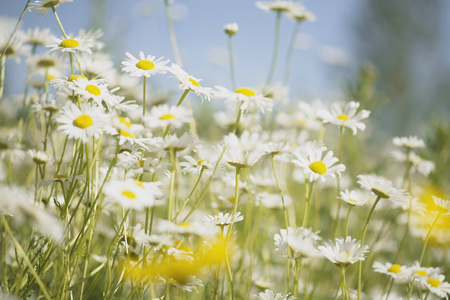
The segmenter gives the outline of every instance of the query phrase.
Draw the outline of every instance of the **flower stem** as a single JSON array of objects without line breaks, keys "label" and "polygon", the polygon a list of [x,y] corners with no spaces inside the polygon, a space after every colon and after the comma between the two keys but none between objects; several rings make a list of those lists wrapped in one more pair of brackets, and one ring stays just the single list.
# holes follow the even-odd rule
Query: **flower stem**
[{"label": "flower stem", "polygon": [[231,81],[233,90],[236,89],[235,76],[234,64],[233,60],[232,43],[232,34],[228,35],[228,49],[229,55],[230,71]]},{"label": "flower stem", "polygon": [[314,182],[313,182],[309,185],[310,184],[306,183],[306,192],[305,197],[306,195],[305,202],[304,210],[303,214],[302,227],[306,227],[308,222],[309,208],[309,203],[311,198]]},{"label": "flower stem", "polygon": [[351,211],[353,207],[351,204],[348,209],[347,218],[346,216],[345,231],[345,236],[348,236],[348,228],[349,218]]},{"label": "flower stem", "polygon": [[[364,246],[364,242],[367,230],[368,229],[368,225],[374,210],[381,198],[382,197],[378,196],[377,197],[370,211],[365,224],[362,235],[361,242],[361,246]],[[362,278],[362,262],[360,259],[359,263],[358,276],[358,287],[357,292],[358,300],[362,299],[361,298]]]},{"label": "flower stem", "polygon": [[285,204],[284,196],[279,183],[276,172],[274,160],[274,154],[271,155],[272,168],[274,176],[277,186],[279,192],[281,197],[284,215],[285,223],[286,230],[289,226],[289,221],[287,212]]},{"label": "flower stem", "polygon": [[182,67],[182,63],[181,56],[179,51],[175,33],[173,26],[170,10],[170,5],[169,0],[165,0],[165,10],[167,22],[169,33],[172,49],[174,54],[175,62],[181,67]]},{"label": "flower stem", "polygon": [[283,80],[283,85],[287,85],[289,81],[290,71],[292,60],[293,54],[295,47],[297,39],[301,21],[297,21],[295,25],[294,30],[292,34],[290,42],[286,56],[285,68],[285,72]]},{"label": "flower stem", "polygon": [[144,75],[143,80],[143,116],[145,115],[146,105],[146,78]]},{"label": "flower stem", "polygon": [[439,212],[436,217],[431,226],[427,234],[425,239],[423,248],[421,254],[419,262],[419,264],[420,266],[422,262],[424,257],[425,252],[429,239],[430,238],[432,229],[434,228],[438,220],[442,214],[442,212]]},{"label": "flower stem", "polygon": [[280,33],[281,15],[281,11],[277,11],[276,20],[275,36],[273,52],[271,65],[268,77],[266,83],[266,85],[270,85],[272,81],[274,74],[277,60],[279,44]]}]

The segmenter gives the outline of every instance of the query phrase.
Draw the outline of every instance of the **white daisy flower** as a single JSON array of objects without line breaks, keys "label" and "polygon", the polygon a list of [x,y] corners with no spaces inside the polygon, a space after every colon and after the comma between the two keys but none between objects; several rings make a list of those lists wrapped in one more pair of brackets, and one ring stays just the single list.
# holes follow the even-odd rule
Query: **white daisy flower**
[{"label": "white daisy flower", "polygon": [[280,142],[276,143],[272,142],[268,142],[268,143],[263,144],[261,149],[264,154],[273,155],[279,154],[281,152],[285,152],[289,150],[290,149],[290,145],[288,143],[284,142]]},{"label": "white daisy flower", "polygon": [[267,11],[279,11],[283,12],[290,11],[295,4],[293,1],[277,0],[269,2],[256,2],[256,6],[261,9]]},{"label": "white daisy flower", "polygon": [[416,136],[411,136],[407,137],[397,137],[393,139],[393,141],[394,145],[398,146],[412,149],[417,148],[425,148],[425,144],[424,141]]},{"label": "white daisy flower", "polygon": [[203,220],[207,222],[210,222],[218,226],[228,226],[239,221],[242,221],[244,217],[242,216],[240,212],[235,213],[237,214],[232,214],[228,213],[224,214],[221,211],[218,215],[212,216],[213,215],[204,216]]},{"label": "white daisy flower", "polygon": [[288,294],[287,295],[283,295],[279,293],[275,294],[274,293],[274,292],[268,289],[267,288],[264,292],[260,292],[257,296],[256,294],[254,300],[293,300],[297,299],[297,298]]},{"label": "white daisy flower", "polygon": [[220,99],[224,98],[226,102],[240,107],[241,111],[245,113],[256,111],[258,110],[262,112],[271,111],[273,106],[273,100],[264,96],[264,95],[257,93],[253,90],[249,88],[243,87],[237,88],[234,92],[220,86],[215,86],[216,90],[215,97]]},{"label": "white daisy flower", "polygon": [[293,4],[289,11],[288,13],[287,11],[287,17],[288,17],[297,21],[314,21],[316,20],[316,16],[311,12],[306,9],[302,3],[296,2],[297,3]]},{"label": "white daisy flower", "polygon": [[343,103],[333,103],[329,110],[321,110],[319,113],[322,119],[324,124],[329,123],[339,126],[349,127],[353,132],[354,136],[356,134],[358,129],[362,131],[366,128],[365,124],[360,121],[367,118],[370,116],[370,111],[364,110],[357,112],[360,105],[361,104],[357,102],[351,101],[345,104]]},{"label": "white daisy flower", "polygon": [[236,23],[229,23],[224,25],[224,30],[226,34],[230,35],[230,36],[235,34],[238,33],[239,29],[238,24]]},{"label": "white daisy flower", "polygon": [[34,46],[44,46],[52,42],[52,36],[50,28],[44,28],[42,29],[38,27],[34,27],[36,28],[29,28],[25,31],[18,31],[17,33],[21,40],[22,40],[26,43],[30,44]]},{"label": "white daisy flower", "polygon": [[319,257],[321,255],[316,246],[317,241],[321,240],[317,232],[314,233],[311,228],[304,228],[302,227],[295,229],[288,227],[288,229],[281,229],[279,235],[278,233],[274,235],[274,239],[276,247],[276,251],[284,255],[294,259],[314,257]]},{"label": "white daisy flower", "polygon": [[447,215],[450,215],[450,200],[443,199],[432,195],[432,198],[435,205],[438,206],[439,211]]},{"label": "white daisy flower", "polygon": [[82,77],[78,77],[77,79],[73,81],[73,85],[71,85],[72,90],[78,95],[82,96],[86,100],[92,99],[95,103],[96,102],[98,106],[102,106],[104,101],[108,108],[114,107],[117,103],[117,100],[111,93],[108,89],[107,84],[102,80],[98,80],[94,79],[92,80],[88,80]]},{"label": "white daisy flower", "polygon": [[37,150],[33,149],[29,149],[31,150],[28,150],[28,154],[33,161],[37,164],[40,165],[49,163],[53,161],[53,158],[49,155],[44,152]]},{"label": "white daisy flower", "polygon": [[149,114],[144,117],[144,121],[149,128],[155,128],[159,127],[161,128],[165,128],[170,125],[175,128],[179,128],[185,124],[193,122],[193,118],[192,111],[188,108],[180,106],[169,106],[165,104],[164,105],[154,106],[151,110]]},{"label": "white daisy flower", "polygon": [[34,74],[38,70],[43,70],[50,74],[54,74],[56,68],[57,73],[61,73],[65,67],[65,63],[62,58],[53,54],[46,52],[43,53],[29,56],[26,61],[27,66]]},{"label": "white daisy flower", "polygon": [[59,38],[53,37],[53,43],[45,46],[51,48],[49,52],[57,51],[74,53],[78,51],[79,52],[84,52],[92,54],[91,48],[93,44],[91,40],[84,36],[77,37],[72,37],[64,38],[66,37]]},{"label": "white daisy flower", "polygon": [[[16,63],[20,63],[20,56],[25,56],[29,54],[30,52],[30,46],[26,44],[21,40],[16,38],[13,38],[8,45],[8,47],[4,55],[6,57],[15,61]],[[0,36],[0,53],[3,53],[5,49],[8,40],[7,38],[3,39],[2,40],[2,36]]]},{"label": "white daisy flower", "polygon": [[359,261],[365,261],[365,254],[369,251],[369,247],[367,245],[361,246],[361,242],[351,238],[351,236],[347,236],[344,241],[344,238],[336,238],[334,242],[330,240],[324,243],[320,246],[318,248],[326,258],[339,267],[346,267]]},{"label": "white daisy flower", "polygon": [[162,61],[163,57],[159,58],[155,60],[156,57],[149,55],[145,56],[143,52],[141,51],[138,58],[134,57],[130,52],[126,52],[126,56],[129,57],[122,62],[122,71],[126,72],[132,77],[149,77],[159,73],[164,74],[170,69],[165,65],[170,61],[168,60]]},{"label": "white daisy flower", "polygon": [[[169,279],[169,283],[174,286],[178,289],[185,292],[190,292],[194,291],[194,290],[198,292],[198,287],[203,287],[202,280],[193,275],[189,275],[181,281],[180,279],[180,282],[175,279],[171,278]],[[161,279],[165,282],[166,280],[167,279],[161,277]]]},{"label": "white daisy flower", "polygon": [[408,279],[411,275],[410,269],[408,267],[399,265],[400,264],[393,264],[388,262],[383,264],[383,263],[376,261],[375,261],[373,265],[373,268],[375,272],[382,273],[390,276],[395,279],[404,279],[402,280]]},{"label": "white daisy flower", "polygon": [[255,147],[250,149],[246,147],[245,142],[248,142],[245,137],[251,138],[259,135],[255,133],[250,136],[249,132],[244,132],[241,136],[241,140],[235,134],[231,133],[224,137],[224,141],[226,148],[225,159],[231,166],[243,168],[252,166],[254,164],[263,156],[263,152],[262,152],[260,147]]},{"label": "white daisy flower", "polygon": [[209,87],[203,87],[198,83],[202,80],[194,77],[185,72],[180,66],[176,64],[172,64],[169,70],[178,80],[180,83],[178,87],[181,90],[190,90],[195,92],[199,96],[203,99],[211,100],[213,97],[213,89]]},{"label": "white daisy flower", "polygon": [[450,295],[450,283],[444,281],[446,276],[442,275],[438,275],[433,277],[424,278],[420,281],[420,285],[421,283],[422,287],[426,287],[431,293],[441,298],[443,298],[448,299]]},{"label": "white daisy flower", "polygon": [[436,277],[442,274],[443,270],[442,268],[438,267],[424,267],[419,265],[421,264],[417,261],[415,261],[411,267],[409,267],[412,276],[416,278],[422,279],[430,277]]},{"label": "white daisy flower", "polygon": [[55,8],[61,4],[66,3],[73,2],[73,0],[43,0],[41,1],[35,1],[34,3],[30,3],[28,10],[29,11],[38,11],[43,17],[47,12],[47,11],[53,7],[54,8]]},{"label": "white daisy flower", "polygon": [[159,182],[142,182],[133,180],[123,181],[111,180],[105,184],[103,192],[107,199],[119,204],[126,208],[140,209],[157,205],[157,199],[162,197],[162,193]]},{"label": "white daisy flower", "polygon": [[336,164],[339,160],[333,156],[333,152],[329,150],[323,158],[323,153],[326,149],[326,147],[320,145],[320,143],[314,142],[308,142],[304,147],[299,149],[293,153],[296,158],[291,161],[297,166],[303,168],[305,174],[309,179],[310,182],[313,182],[320,178],[323,183],[329,177],[335,178],[337,176],[346,169],[343,164]]},{"label": "white daisy flower", "polygon": [[321,100],[317,99],[311,102],[313,103],[308,102],[300,101],[295,108],[291,113],[280,112],[276,118],[276,122],[284,127],[289,128],[298,128],[298,127],[313,131],[318,131],[322,128],[323,124],[320,116],[318,112],[324,109],[324,104]]},{"label": "white daisy flower", "polygon": [[210,163],[206,160],[200,159],[196,160],[190,156],[183,156],[185,157],[183,158],[187,160],[187,162],[181,162],[179,166],[183,167],[182,171],[184,174],[189,173],[191,173],[195,175],[199,175],[203,170],[203,175],[208,177],[212,175],[213,170],[212,164]]},{"label": "white daisy flower", "polygon": [[[409,160],[411,164],[411,172],[413,173],[417,172],[425,176],[427,176],[432,172],[435,170],[435,163],[432,161],[426,160],[421,158],[420,156],[413,152],[409,152]],[[396,160],[400,162],[406,162],[406,153],[404,153],[398,150],[394,150],[391,154],[392,157]]]},{"label": "white daisy flower", "polygon": [[97,139],[109,123],[109,117],[105,114],[101,108],[88,104],[82,105],[81,109],[77,108],[79,107],[72,103],[71,104],[61,109],[59,114],[54,121],[59,124],[58,129],[64,134],[73,139],[81,139],[82,142],[86,143],[89,139],[93,137]]},{"label": "white daisy flower", "polygon": [[372,175],[358,175],[358,184],[364,189],[370,191],[378,197],[391,200],[394,203],[402,205],[409,204],[410,200],[410,196],[408,192],[402,189],[398,189],[394,188],[392,182],[383,177]]},{"label": "white daisy flower", "polygon": [[363,194],[358,191],[345,189],[345,191],[341,191],[339,197],[337,198],[344,201],[347,203],[352,206],[363,206],[367,203],[369,199],[363,195]]}]

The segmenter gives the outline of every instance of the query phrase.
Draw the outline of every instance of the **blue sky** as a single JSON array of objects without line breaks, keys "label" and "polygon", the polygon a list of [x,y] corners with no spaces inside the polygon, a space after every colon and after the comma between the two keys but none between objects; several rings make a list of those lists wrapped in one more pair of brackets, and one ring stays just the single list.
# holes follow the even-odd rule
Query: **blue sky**
[{"label": "blue sky", "polygon": [[[205,85],[219,85],[230,87],[229,70],[227,66],[227,37],[223,32],[224,23],[238,22],[240,30],[233,40],[237,86],[255,86],[264,83],[269,70],[272,53],[274,35],[275,15],[256,8],[255,1],[245,0],[175,0],[172,5],[174,16],[179,18],[174,24],[183,60],[184,68],[196,77],[202,78]],[[319,97],[332,98],[339,95],[340,85],[344,75],[355,68],[356,64],[351,60],[352,38],[352,27],[361,2],[357,0],[342,0],[338,1],[322,0],[305,0],[304,5],[317,16],[317,21],[301,24],[301,42],[294,55],[291,76],[291,95],[299,95],[311,98]],[[67,32],[77,32],[81,28],[89,29],[93,17],[104,20],[105,41],[109,44],[107,51],[111,53],[118,66],[126,51],[136,54],[140,51],[173,60],[164,12],[164,3],[158,0],[142,1],[104,0],[104,16],[93,8],[93,3],[101,1],[76,0],[72,3],[67,3],[56,8]],[[284,70],[284,59],[295,22],[283,17],[281,25],[280,47],[277,68],[274,81],[281,80]],[[51,27],[55,34],[60,34],[57,24],[51,11],[43,17],[34,12],[27,12],[23,20],[22,28],[38,27]],[[346,52],[350,63],[345,67],[332,66],[319,58],[325,47],[339,48]],[[0,15],[17,19],[26,2],[17,0],[2,4]]]}]

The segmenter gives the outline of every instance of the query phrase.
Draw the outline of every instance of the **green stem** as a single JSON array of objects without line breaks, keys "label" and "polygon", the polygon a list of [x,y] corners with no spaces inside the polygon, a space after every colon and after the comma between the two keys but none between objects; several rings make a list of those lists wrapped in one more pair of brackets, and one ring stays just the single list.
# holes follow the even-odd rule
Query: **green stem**
[{"label": "green stem", "polygon": [[175,33],[173,26],[170,10],[170,6],[169,1],[171,0],[165,0],[165,10],[167,22],[172,49],[174,54],[175,61],[181,68],[182,66],[182,62],[181,57],[178,46]]},{"label": "green stem", "polygon": [[387,292],[385,300],[388,300],[389,298],[390,293],[393,285],[394,279],[395,278],[391,278],[390,281],[389,287]]},{"label": "green stem", "polygon": [[143,79],[143,116],[145,115],[146,105],[146,76],[144,76]]},{"label": "green stem", "polygon": [[171,149],[170,153],[172,168],[170,180],[170,187],[168,205],[168,220],[172,220],[173,206],[175,187],[176,165],[176,158],[175,151]]},{"label": "green stem", "polygon": [[273,52],[271,65],[268,77],[266,83],[266,85],[270,85],[272,81],[274,74],[277,60],[279,44],[280,31],[281,17],[281,11],[277,11],[276,20],[275,36]]},{"label": "green stem", "polygon": [[232,85],[233,90],[237,89],[236,88],[235,77],[234,62],[233,62],[232,43],[232,34],[228,35],[228,47],[229,57],[230,69],[230,73]]},{"label": "green stem", "polygon": [[341,285],[342,290],[341,291],[342,295],[342,299],[348,300],[349,299],[347,291],[345,275],[346,268],[344,267],[342,267],[341,270],[341,281],[342,287]]},{"label": "green stem", "polygon": [[422,262],[424,257],[425,252],[429,239],[431,235],[431,232],[434,227],[436,224],[442,213],[443,212],[439,212],[436,217],[434,221],[430,227],[430,228],[426,236],[426,239],[425,239],[423,248],[421,254],[419,262],[419,264],[420,266]]},{"label": "green stem", "polygon": [[345,231],[345,235],[347,238],[348,234],[348,230],[349,218],[351,211],[353,207],[351,204],[348,209],[347,218],[346,216]]},{"label": "green stem", "polygon": [[200,181],[204,171],[204,168],[202,168],[199,176],[195,184],[190,193],[183,203],[181,208],[178,211],[174,217],[172,221],[172,222],[176,222],[176,220],[179,215],[186,205],[192,196],[196,189]]},{"label": "green stem", "polygon": [[5,70],[6,60],[6,56],[0,60],[1,65],[0,68],[0,99],[2,98],[4,87]]},{"label": "green stem", "polygon": [[[239,188],[240,170],[241,169],[240,167],[236,167],[235,190],[234,204],[233,209],[232,217],[233,219],[237,212],[237,208],[239,201]],[[231,223],[228,230],[227,235],[227,240],[230,235],[232,231],[234,223]]]},{"label": "green stem", "polygon": [[290,42],[286,56],[285,68],[285,72],[283,80],[283,85],[287,85],[289,81],[290,71],[292,60],[293,54],[295,47],[297,39],[301,21],[296,21],[296,22],[293,33],[292,34]]},{"label": "green stem", "polygon": [[52,7],[51,7],[54,14],[54,15],[59,27],[63,34],[66,39],[68,38],[68,37],[65,31],[59,18],[55,8],[53,5]]},{"label": "green stem", "polygon": [[30,261],[27,255],[19,243],[15,238],[4,216],[2,216],[2,222],[6,232],[10,237],[14,244],[16,249],[19,254],[23,259],[29,270],[35,279],[41,290],[47,300],[50,300],[51,298],[44,284],[41,280],[36,271],[35,268]]},{"label": "green stem", "polygon": [[306,190],[304,211],[303,214],[302,227],[306,227],[308,222],[309,210],[309,206],[313,188],[314,182],[311,182],[310,185],[307,182],[306,184],[307,188],[304,190]]},{"label": "green stem", "polygon": [[289,226],[289,221],[284,198],[283,193],[280,186],[277,176],[275,167],[274,158],[275,154],[271,154],[271,156],[272,168],[273,172],[277,187],[281,197],[284,215],[285,223],[286,230]]},{"label": "green stem", "polygon": [[225,257],[226,265],[228,273],[230,284],[230,288],[231,298],[234,300],[234,287],[233,276],[228,255],[227,247],[227,243],[229,232],[230,232],[232,223],[229,228],[226,236],[225,237],[223,225],[222,227],[221,225],[222,244],[223,243]]},{"label": "green stem", "polygon": [[[361,242],[361,246],[363,247],[366,234],[368,227],[369,222],[376,206],[382,197],[378,196],[377,197],[370,211],[365,224],[362,235]],[[357,292],[358,300],[362,299],[361,298],[362,278],[362,261],[359,261],[358,278],[358,288]]]}]

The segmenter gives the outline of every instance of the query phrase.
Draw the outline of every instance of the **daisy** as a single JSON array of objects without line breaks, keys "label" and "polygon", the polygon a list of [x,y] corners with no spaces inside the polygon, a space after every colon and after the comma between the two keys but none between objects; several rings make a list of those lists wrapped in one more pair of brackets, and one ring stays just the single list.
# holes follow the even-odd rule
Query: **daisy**
[{"label": "daisy", "polygon": [[298,2],[293,5],[287,14],[287,18],[288,17],[297,21],[314,21],[316,20],[316,16],[311,12],[307,10],[306,9],[301,3]]},{"label": "daisy", "polygon": [[[253,165],[263,156],[263,152],[261,151],[260,147],[256,147],[252,149],[247,148],[245,144],[246,140],[243,136],[248,136],[250,137],[248,132],[244,132],[241,136],[240,140],[233,132],[224,137],[224,142],[226,147],[225,158],[228,164],[235,167],[244,168],[249,167]],[[260,136],[255,133],[251,136]]]},{"label": "daisy", "polygon": [[295,259],[321,256],[319,251],[317,250],[316,243],[317,241],[321,240],[317,232],[314,233],[311,228],[306,228],[302,227],[295,229],[289,227],[286,229],[281,229],[279,234],[274,234],[274,239],[276,247],[276,251],[281,253],[286,256],[287,255],[291,258]]},{"label": "daisy", "polygon": [[48,10],[52,8],[56,8],[58,6],[63,3],[66,3],[73,2],[73,0],[43,0],[41,1],[34,1],[36,2],[30,4],[28,10],[29,11],[37,11],[43,16],[46,14]]},{"label": "daisy", "polygon": [[85,144],[89,139],[93,137],[97,139],[109,123],[109,117],[105,114],[101,108],[88,104],[82,105],[81,109],[77,108],[79,107],[72,103],[62,109],[55,120],[55,122],[59,124],[58,129],[64,134],[73,139],[80,139]]},{"label": "daisy", "polygon": [[30,157],[36,164],[40,165],[49,163],[54,160],[53,159],[52,157],[44,152],[38,151],[39,150],[30,149],[29,151],[28,149],[28,154]]},{"label": "daisy", "polygon": [[421,280],[430,277],[435,277],[439,276],[443,272],[442,268],[428,267],[422,267],[418,261],[415,261],[411,267],[409,267],[412,276]]},{"label": "daisy", "polygon": [[433,277],[423,278],[420,282],[422,286],[428,288],[430,292],[439,297],[448,299],[450,294],[450,283],[444,281],[446,276],[442,275],[438,275]]},{"label": "daisy", "polygon": [[26,61],[27,66],[32,72],[36,72],[38,70],[45,70],[47,73],[54,74],[56,69],[58,71],[55,73],[61,73],[65,66],[64,61],[59,57],[46,52],[40,54],[29,56]]},{"label": "daisy", "polygon": [[[23,43],[23,41],[19,39],[15,38],[13,38],[8,45],[8,47],[5,52],[4,56],[13,60],[17,63],[20,63],[20,56],[24,56],[29,54],[30,52],[30,46]],[[0,36],[0,56],[4,51],[8,41],[8,39],[3,39],[1,35]]]},{"label": "daisy", "polygon": [[161,183],[155,182],[146,182],[148,183],[132,180],[123,181],[111,180],[105,184],[103,192],[107,199],[121,205],[126,208],[140,209],[157,205],[157,198],[162,197],[162,193],[159,187]]},{"label": "daisy", "polygon": [[284,142],[275,143],[273,142],[268,142],[263,145],[261,149],[264,154],[273,155],[279,154],[281,152],[285,152],[289,150],[290,149],[290,145],[288,143]]},{"label": "daisy", "polygon": [[225,33],[231,36],[237,33],[239,29],[238,24],[236,23],[229,23],[224,25],[224,29]]},{"label": "daisy", "polygon": [[383,264],[383,263],[375,261],[373,265],[373,268],[375,272],[382,273],[390,276],[395,279],[408,279],[411,275],[410,269],[405,266],[402,266],[398,264],[393,264],[388,262]]},{"label": "daisy", "polygon": [[277,0],[269,2],[256,2],[257,7],[266,11],[270,11],[285,12],[291,10],[291,9],[295,4],[293,1]]},{"label": "daisy", "polygon": [[359,261],[365,261],[365,254],[369,251],[369,247],[367,245],[361,246],[361,243],[355,239],[352,239],[351,236],[347,236],[344,241],[344,238],[336,238],[334,242],[330,240],[328,242],[324,242],[323,245],[319,246],[318,248],[326,258],[339,267],[346,267]]},{"label": "daisy", "polygon": [[194,77],[185,72],[181,67],[176,64],[172,64],[169,70],[178,80],[180,83],[178,87],[181,90],[190,90],[195,92],[199,96],[203,99],[212,100],[213,89],[209,87],[203,87],[198,83],[202,80]]},{"label": "daisy", "polygon": [[359,192],[354,190],[350,191],[346,188],[345,191],[341,191],[339,197],[337,198],[344,201],[347,203],[352,206],[363,206],[367,203],[369,199]]},{"label": "daisy", "polygon": [[121,62],[123,66],[121,70],[127,73],[132,77],[149,77],[159,73],[164,74],[170,69],[165,65],[170,61],[168,60],[162,61],[163,57],[159,58],[155,60],[156,57],[149,55],[145,56],[142,50],[139,54],[139,58],[134,57],[131,53],[127,52],[125,53],[128,58]]},{"label": "daisy", "polygon": [[346,169],[343,164],[336,164],[339,160],[333,156],[333,152],[329,150],[323,158],[323,152],[327,148],[323,146],[319,146],[317,143],[311,142],[302,149],[298,151],[294,151],[293,153],[296,158],[292,162],[297,166],[303,168],[305,174],[309,179],[310,182],[313,182],[320,178],[323,183],[329,177],[335,178],[337,176]]},{"label": "daisy", "polygon": [[373,175],[358,175],[358,184],[364,189],[370,191],[375,195],[380,198],[387,199],[391,200],[393,203],[402,205],[409,204],[410,200],[410,195],[406,190],[394,188],[392,182],[382,177]]},{"label": "daisy", "polygon": [[49,52],[57,51],[73,53],[80,52],[84,52],[92,54],[91,48],[93,44],[91,40],[84,36],[77,37],[69,37],[65,38],[65,37],[60,38],[52,37],[53,43],[45,46],[51,48]]},{"label": "daisy", "polygon": [[450,200],[447,200],[439,198],[433,195],[432,194],[432,198],[435,205],[439,207],[438,208],[439,212],[444,214],[446,215],[450,215]]},{"label": "daisy", "polygon": [[268,289],[267,289],[263,292],[261,292],[257,295],[255,295],[255,300],[294,300],[298,298],[291,296],[289,294],[285,295],[279,294],[281,293],[274,294],[274,292]]},{"label": "daisy", "polygon": [[360,121],[367,118],[370,116],[370,111],[364,110],[357,112],[360,105],[361,104],[357,102],[352,101],[345,104],[341,103],[332,103],[330,110],[323,110],[319,112],[324,124],[329,123],[339,126],[350,128],[353,132],[354,136],[356,134],[358,129],[362,131],[366,128],[365,124]]},{"label": "daisy", "polygon": [[259,93],[258,94],[250,88],[243,87],[237,88],[234,92],[227,89],[223,87],[215,86],[216,90],[215,97],[220,99],[224,98],[226,103],[230,103],[236,106],[239,106],[241,110],[245,113],[252,112],[258,110],[264,113],[266,111],[271,111],[273,106],[273,100]]},{"label": "daisy", "polygon": [[[409,160],[411,164],[411,171],[412,173],[416,172],[416,171],[425,176],[427,176],[432,172],[435,170],[435,163],[431,161],[423,159],[418,155],[413,152],[409,152]],[[391,153],[392,157],[396,160],[400,162],[406,162],[407,155],[401,151],[397,150],[396,150]]]},{"label": "daisy", "polygon": [[394,145],[411,149],[418,148],[423,148],[426,146],[425,145],[424,141],[416,136],[411,136],[407,137],[397,137],[393,139],[393,141]]},{"label": "daisy", "polygon": [[221,211],[218,215],[212,216],[213,215],[204,216],[203,220],[207,222],[209,222],[221,227],[228,226],[239,221],[242,221],[244,217],[242,216],[240,212],[235,213],[237,214],[232,214],[228,213],[224,214]]},{"label": "daisy", "polygon": [[196,160],[190,156],[183,156],[185,157],[183,158],[187,160],[187,162],[181,162],[179,166],[183,167],[182,171],[184,174],[189,173],[191,173],[195,175],[200,175],[200,173],[208,177],[212,175],[212,168],[213,170],[212,164],[205,160],[200,159]]},{"label": "daisy", "polygon": [[193,118],[191,110],[185,107],[179,106],[170,106],[163,104],[152,108],[149,114],[144,117],[144,121],[148,127],[153,128],[165,128],[170,125],[175,128],[179,128],[185,124],[193,122]]},{"label": "daisy", "polygon": [[52,36],[50,28],[45,28],[41,29],[38,27],[36,27],[32,29],[30,28],[25,31],[18,31],[17,33],[21,40],[22,40],[26,43],[30,44],[33,46],[44,46],[52,42]]},{"label": "daisy", "polygon": [[[92,99],[98,106],[102,106],[103,101],[109,109],[115,107],[118,101],[112,94],[108,89],[108,85],[102,80],[95,79],[91,80],[88,80],[82,77],[78,77],[72,81],[71,89],[78,95],[82,96],[86,100]],[[70,81],[70,78],[67,80]]]}]

